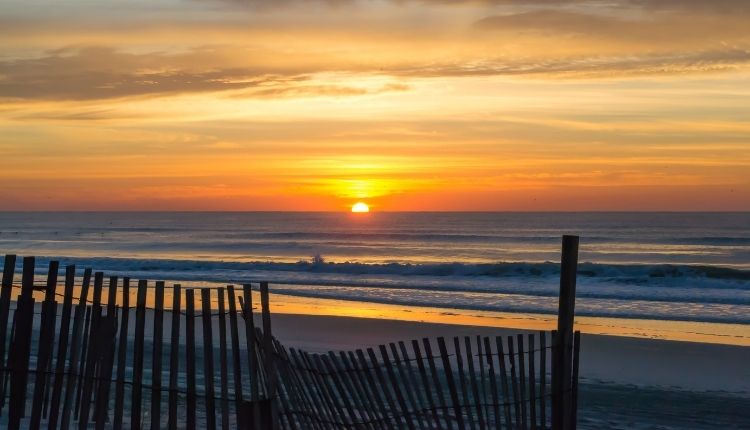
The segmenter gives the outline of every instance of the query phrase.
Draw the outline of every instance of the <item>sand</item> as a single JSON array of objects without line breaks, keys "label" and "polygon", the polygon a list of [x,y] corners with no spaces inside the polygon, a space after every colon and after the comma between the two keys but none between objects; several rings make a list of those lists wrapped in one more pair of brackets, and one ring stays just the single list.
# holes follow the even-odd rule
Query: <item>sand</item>
[{"label": "sand", "polygon": [[[642,428],[677,429],[750,428],[750,348],[742,346],[583,334],[581,359],[580,428]],[[475,335],[505,335],[518,333],[524,330],[376,319],[275,313],[273,317],[273,333],[286,345],[314,352],[355,349],[397,340],[408,340],[425,337]]]},{"label": "sand", "polygon": [[[750,346],[633,337],[595,334],[583,332],[580,375],[579,429],[707,429],[724,428],[750,429]],[[527,319],[535,331],[539,322],[519,314],[510,328],[397,320],[382,318],[367,318],[285,313],[277,301],[272,318],[274,335],[287,346],[314,352],[357,349],[394,341],[442,336],[485,335],[489,336],[528,333],[514,325]],[[171,318],[168,311],[165,320],[165,333],[169,333]],[[151,337],[151,324],[146,324],[146,338]],[[134,312],[131,312],[131,334],[134,326]],[[152,319],[152,310],[147,310],[147,322]],[[202,334],[199,326],[196,335],[200,338]],[[260,312],[255,315],[260,325]],[[216,324],[214,338],[218,338]]]}]

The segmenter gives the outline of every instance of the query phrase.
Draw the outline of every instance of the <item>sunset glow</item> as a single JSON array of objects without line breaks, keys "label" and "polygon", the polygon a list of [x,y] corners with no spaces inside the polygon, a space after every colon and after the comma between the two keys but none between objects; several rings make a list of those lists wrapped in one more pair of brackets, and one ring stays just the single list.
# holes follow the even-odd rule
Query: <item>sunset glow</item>
[{"label": "sunset glow", "polygon": [[284,1],[280,2],[168,0],[155,5],[144,1],[64,2],[7,0],[0,8],[0,189],[0,210],[340,210],[360,198],[382,210],[750,210],[750,18],[748,2],[735,0],[709,2],[573,1]]},{"label": "sunset glow", "polygon": [[351,209],[351,212],[356,213],[368,213],[370,210],[367,204],[366,204],[362,202],[357,202],[359,203],[354,204]]}]

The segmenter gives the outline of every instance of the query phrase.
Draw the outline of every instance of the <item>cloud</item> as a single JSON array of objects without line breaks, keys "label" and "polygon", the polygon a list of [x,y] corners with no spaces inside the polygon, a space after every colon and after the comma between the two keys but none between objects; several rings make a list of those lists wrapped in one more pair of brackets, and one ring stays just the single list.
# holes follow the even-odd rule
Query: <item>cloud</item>
[{"label": "cloud", "polygon": [[750,3],[746,0],[656,0],[623,0],[623,4],[641,7],[645,9],[658,10],[686,11],[699,12],[726,13],[746,13],[750,12]]},{"label": "cloud", "polygon": [[[492,6],[548,7],[553,6],[596,6],[618,8],[637,7],[650,10],[706,11],[724,13],[750,12],[750,3],[744,0],[610,0],[389,0],[390,3],[398,4],[437,5],[463,5],[468,4]],[[226,3],[250,5],[263,8],[275,8],[293,5],[323,4],[335,7],[350,5],[365,5],[376,2],[369,0],[278,0],[271,2],[264,0],[217,0]],[[218,1],[216,0],[203,0],[207,1]]]},{"label": "cloud", "polygon": [[550,33],[564,32],[569,33],[576,33],[605,32],[609,33],[621,31],[623,26],[636,25],[640,22],[634,20],[628,21],[616,17],[546,9],[536,11],[514,14],[491,16],[482,19],[474,23],[476,27],[483,30],[523,31],[540,31]]},{"label": "cloud", "polygon": [[395,75],[420,77],[461,76],[510,76],[588,78],[623,77],[633,75],[655,75],[714,72],[733,70],[750,65],[750,50],[729,49],[703,52],[647,55],[574,57],[559,59],[544,59],[525,61],[517,60],[511,61],[500,59],[471,63],[462,63],[444,64],[393,71]]},{"label": "cloud", "polygon": [[[274,97],[349,96],[408,90],[408,85],[397,83],[388,83],[375,88],[315,83],[309,73],[328,71],[301,67],[306,73],[287,67],[260,64],[256,67],[249,66],[225,65],[223,59],[225,52],[216,53],[198,48],[186,54],[147,53],[143,54],[124,53],[107,47],[89,47],[81,49],[65,49],[49,52],[42,57],[0,61],[0,99],[55,100],[93,100],[237,90],[235,96],[259,98]],[[106,112],[90,111],[72,115],[58,114],[58,119],[98,119],[107,117]],[[242,54],[243,49],[236,49],[235,54]],[[201,63],[214,65],[200,68]]]},{"label": "cloud", "polygon": [[[43,36],[16,27],[15,51],[5,50],[0,57],[0,99],[22,100],[89,101],[224,92],[227,97],[250,98],[352,97],[410,90],[411,78],[507,76],[590,78],[717,72],[747,68],[750,63],[750,21],[745,15],[726,12],[743,10],[744,1],[720,0],[707,7],[702,2],[666,0],[651,3],[639,0],[539,0],[528,3],[515,0],[489,0],[481,3],[516,6],[509,8],[479,6],[466,13],[435,12],[427,5],[462,3],[462,0],[404,0],[395,3],[418,2],[433,19],[410,27],[408,18],[398,19],[396,5],[363,19],[363,11],[331,17],[300,17],[298,13],[269,15],[266,23],[258,24],[263,14],[253,14],[252,21],[240,28],[235,17],[216,22],[199,20],[163,26],[172,39],[153,45],[133,41],[152,40],[162,36],[151,26],[118,27],[86,30],[83,40],[101,39],[102,46],[75,45],[60,49],[51,38],[54,33],[77,35],[75,28],[49,30]],[[109,112],[87,111],[73,114],[55,114],[56,119],[107,119]],[[46,46],[48,51],[25,50],[24,37],[28,46]],[[212,41],[214,46],[195,45],[203,40]],[[385,78],[377,83],[367,82],[372,77]],[[375,2],[359,1],[364,5],[376,7]],[[476,21],[484,9],[489,15]],[[200,40],[193,35],[206,31]]]},{"label": "cloud", "polygon": [[[651,53],[573,54],[551,56],[484,56],[477,54],[474,59],[446,57],[437,62],[414,53],[404,61],[383,66],[362,64],[354,60],[338,59],[329,66],[315,62],[298,64],[291,66],[258,62],[246,65],[225,64],[220,60],[227,52],[214,56],[209,52],[199,49],[184,54],[144,53],[122,53],[110,48],[100,48],[55,51],[36,58],[0,61],[0,99],[17,100],[85,101],[217,92],[227,92],[228,96],[236,98],[254,98],[345,97],[408,91],[410,78],[490,76],[508,76],[588,78],[711,72],[733,70],[750,65],[750,49],[725,47],[705,50],[655,52]],[[65,120],[107,119],[112,116],[110,111],[96,108],[61,113],[56,112],[46,119]],[[524,25],[505,17],[495,17],[479,25],[497,26]],[[559,15],[525,15],[521,20],[556,23]],[[559,26],[577,27],[562,19]],[[368,81],[374,76],[380,76],[376,82]],[[607,31],[603,22],[598,31]],[[204,69],[200,64],[212,64]],[[238,56],[244,51],[237,47]]]},{"label": "cloud", "polygon": [[143,54],[131,54],[119,52],[111,48],[91,47],[73,51],[67,50],[54,51],[45,56],[28,59],[6,60],[0,62],[0,97],[5,98],[68,100],[82,100],[115,98],[162,94],[217,91],[277,85],[305,78],[298,76],[283,76],[260,73],[247,69],[183,69],[171,63],[174,56],[159,53]]},{"label": "cloud", "polygon": [[[550,9],[541,9],[527,12],[488,16],[474,23],[476,29],[493,32],[533,33],[552,36],[572,36],[604,38],[609,41],[624,44],[635,44],[650,51],[676,46],[686,48],[688,43],[694,46],[726,45],[731,42],[750,42],[750,36],[747,31],[750,21],[745,17],[731,17],[700,14],[695,15],[665,14],[630,15],[621,13],[595,13]],[[602,39],[587,39],[587,43],[601,43]]]}]

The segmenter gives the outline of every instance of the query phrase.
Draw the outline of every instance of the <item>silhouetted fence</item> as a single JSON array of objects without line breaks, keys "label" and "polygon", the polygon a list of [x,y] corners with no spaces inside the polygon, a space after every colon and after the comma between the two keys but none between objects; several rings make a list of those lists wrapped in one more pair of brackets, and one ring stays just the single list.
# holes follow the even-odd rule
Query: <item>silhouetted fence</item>
[{"label": "silhouetted fence", "polygon": [[0,421],[10,429],[31,428],[159,429],[163,428],[351,429],[564,429],[575,428],[579,334],[572,331],[577,237],[564,237],[558,331],[513,336],[422,339],[345,352],[314,354],[285,347],[272,336],[267,282],[259,284],[262,317],[258,328],[253,317],[252,285],[222,289],[168,287],[162,282],[139,281],[133,286],[129,278],[107,277],[88,268],[79,274],[74,266],[66,266],[62,293],[58,289],[59,263],[50,261],[46,281],[35,281],[35,257],[23,258],[21,284],[15,283],[16,256],[5,256],[0,294]]}]

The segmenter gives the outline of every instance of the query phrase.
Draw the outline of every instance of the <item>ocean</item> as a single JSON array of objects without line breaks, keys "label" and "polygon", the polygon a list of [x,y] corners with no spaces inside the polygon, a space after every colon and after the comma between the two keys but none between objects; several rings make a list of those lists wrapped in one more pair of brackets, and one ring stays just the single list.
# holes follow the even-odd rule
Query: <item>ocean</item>
[{"label": "ocean", "polygon": [[275,294],[454,309],[550,314],[556,313],[561,235],[574,234],[581,236],[576,312],[585,316],[750,324],[750,213],[301,213],[185,213],[163,212],[133,213],[0,213],[0,254],[37,255],[42,263],[50,258],[115,274],[172,281],[195,281],[221,284],[269,281]]}]

